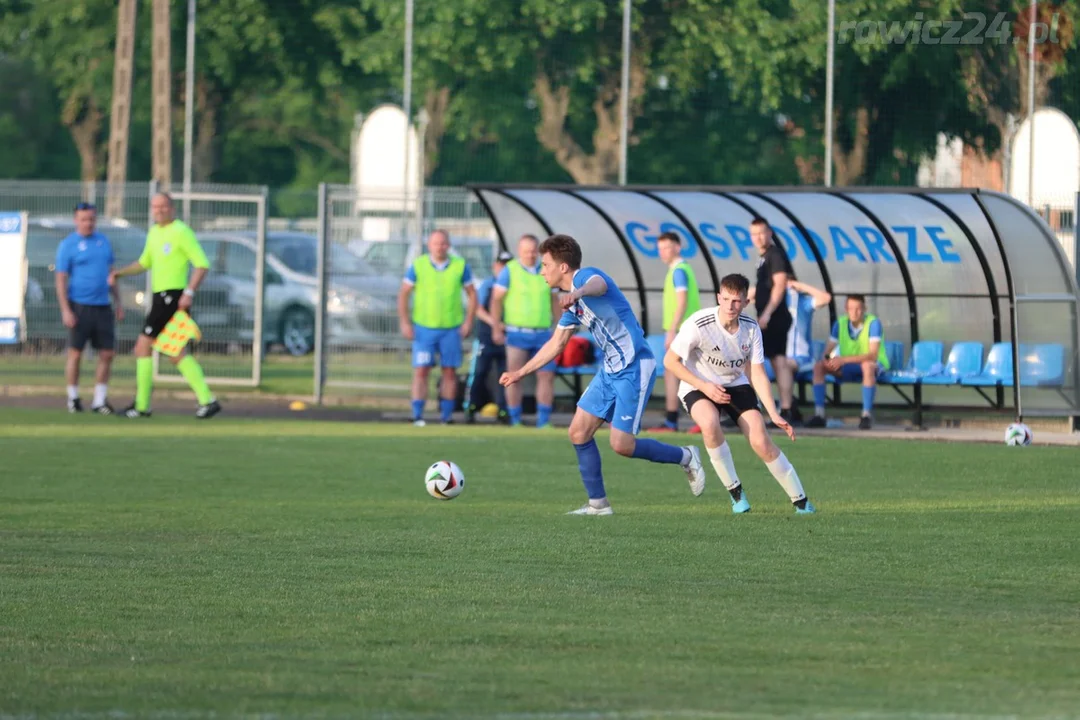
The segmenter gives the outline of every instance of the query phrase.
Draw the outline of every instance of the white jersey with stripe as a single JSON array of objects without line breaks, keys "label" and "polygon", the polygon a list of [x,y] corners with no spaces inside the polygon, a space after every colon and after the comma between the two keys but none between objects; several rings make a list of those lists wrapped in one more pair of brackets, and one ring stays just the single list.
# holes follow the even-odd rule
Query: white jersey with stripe
[{"label": "white jersey with stripe", "polygon": [[[764,357],[761,331],[756,321],[740,314],[738,328],[735,333],[729,332],[721,323],[717,306],[696,311],[683,324],[670,346],[691,372],[699,378],[722,387],[731,387],[749,384],[748,371],[751,363],[764,364]],[[695,389],[687,383],[680,382],[679,397]]]},{"label": "white jersey with stripe", "polygon": [[789,289],[787,297],[789,312],[792,318],[792,324],[788,334],[786,352],[786,358],[807,358],[811,357],[813,315],[815,311],[814,301],[812,296]]}]

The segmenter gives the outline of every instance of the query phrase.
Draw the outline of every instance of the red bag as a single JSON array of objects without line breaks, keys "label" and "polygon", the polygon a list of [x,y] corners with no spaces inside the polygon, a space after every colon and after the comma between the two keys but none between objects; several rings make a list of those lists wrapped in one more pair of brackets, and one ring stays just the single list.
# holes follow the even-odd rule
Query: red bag
[{"label": "red bag", "polygon": [[556,365],[559,367],[577,367],[594,363],[594,352],[592,344],[587,338],[580,336],[576,336],[571,338],[564,349],[556,359]]}]

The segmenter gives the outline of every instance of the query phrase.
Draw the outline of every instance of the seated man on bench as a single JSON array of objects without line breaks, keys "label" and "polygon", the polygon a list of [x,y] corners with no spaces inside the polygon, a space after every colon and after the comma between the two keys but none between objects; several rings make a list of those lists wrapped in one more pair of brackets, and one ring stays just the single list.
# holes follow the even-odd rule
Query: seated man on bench
[{"label": "seated man on bench", "polygon": [[[815,415],[807,423],[807,427],[825,427],[826,375],[831,374],[840,382],[862,381],[862,414],[859,424],[859,429],[870,429],[872,425],[872,413],[878,374],[889,369],[881,321],[875,315],[866,313],[865,296],[854,294],[848,296],[846,302],[846,315],[840,317],[833,326],[823,359],[816,362],[813,371],[813,393],[815,405]],[[838,349],[836,356],[832,356],[834,349]]]}]

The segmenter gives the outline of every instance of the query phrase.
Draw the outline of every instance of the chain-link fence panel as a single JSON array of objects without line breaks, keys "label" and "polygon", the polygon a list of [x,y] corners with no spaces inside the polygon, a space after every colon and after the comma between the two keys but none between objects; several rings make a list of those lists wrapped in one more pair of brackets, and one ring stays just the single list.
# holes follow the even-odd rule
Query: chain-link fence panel
[{"label": "chain-link fence panel", "polygon": [[426,188],[419,197],[406,197],[399,191],[366,191],[362,193],[349,186],[324,186],[323,304],[322,333],[317,341],[316,386],[338,392],[380,396],[408,397],[411,379],[411,344],[400,332],[398,298],[404,274],[415,258],[424,253],[426,237],[437,228],[450,234],[452,251],[466,259],[477,282],[489,276],[497,244],[494,228],[482,205],[468,190],[457,188]]},{"label": "chain-link fence panel", "polygon": [[[191,314],[201,330],[202,338],[194,347],[209,383],[258,386],[261,380],[262,359],[266,344],[281,339],[275,332],[279,326],[283,300],[291,285],[288,270],[266,260],[266,194],[173,193],[174,204],[194,231],[209,262],[210,270],[197,291]],[[174,365],[155,354],[155,380],[183,381]],[[311,298],[310,287],[306,283],[301,288],[305,297]]]},{"label": "chain-link fence panel", "polygon": [[[0,365],[0,377],[6,384],[34,386],[62,386],[70,331],[63,324],[56,292],[56,262],[59,243],[76,232],[75,207],[81,203],[96,209],[96,230],[109,241],[117,268],[139,259],[150,223],[149,202],[153,189],[149,183],[108,184],[55,181],[0,181],[0,210],[24,210],[29,213],[27,244],[28,280],[25,301],[26,341],[0,349],[5,359]],[[255,303],[253,289],[243,298],[225,290],[226,279],[210,275],[196,301],[194,308],[205,334],[199,352],[213,351],[214,359],[207,358],[207,371],[215,380],[251,384],[258,380],[258,366],[253,348],[255,340]],[[186,207],[197,233],[235,231],[254,235],[266,213],[259,188],[207,185],[189,195],[175,194],[178,214],[183,218]],[[118,280],[118,294],[123,313],[116,316],[116,354],[112,368],[112,385],[126,388],[134,385],[135,367],[132,351],[151,301],[147,277],[133,276]],[[81,365],[82,385],[94,375],[95,352],[92,343],[86,343]],[[174,374],[163,368],[166,379]]]}]

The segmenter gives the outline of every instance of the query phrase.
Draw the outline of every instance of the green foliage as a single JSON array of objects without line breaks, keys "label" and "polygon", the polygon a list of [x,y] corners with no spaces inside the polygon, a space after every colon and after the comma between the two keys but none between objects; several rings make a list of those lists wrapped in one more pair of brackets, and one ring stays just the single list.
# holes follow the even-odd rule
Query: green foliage
[{"label": "green foliage", "polygon": [[[618,136],[619,79],[621,66],[621,4],[602,0],[415,0],[412,107],[432,117],[427,151],[429,182],[510,181],[566,182],[586,171],[609,180]],[[787,183],[820,181],[823,148],[826,44],[825,4],[819,0],[634,0],[630,156],[631,182],[722,182]],[[279,187],[310,187],[322,180],[348,180],[352,118],[384,102],[402,102],[405,2],[378,0],[203,0],[198,7],[196,179],[263,183]],[[909,183],[921,157],[934,148],[939,131],[997,152],[1007,130],[1006,115],[1022,111],[1022,47],[990,38],[975,44],[853,42],[851,29],[837,46],[835,107],[838,181],[867,183]],[[89,131],[102,173],[110,107],[116,12],[115,0],[0,0],[0,63],[0,141],[14,149],[2,173],[8,176],[77,176],[80,161],[72,139],[80,122]],[[837,0],[838,25],[868,20],[901,27],[908,21],[959,20],[966,9],[960,0]],[[1080,19],[1080,1],[1063,0],[1062,53],[1040,66],[1042,98],[1080,118],[1079,69],[1072,19]],[[150,4],[140,1],[129,178],[145,177],[149,171],[150,99]],[[172,3],[176,157],[181,142],[185,3]],[[978,9],[991,19],[999,12],[1016,22],[1019,0],[988,0]]]}]

